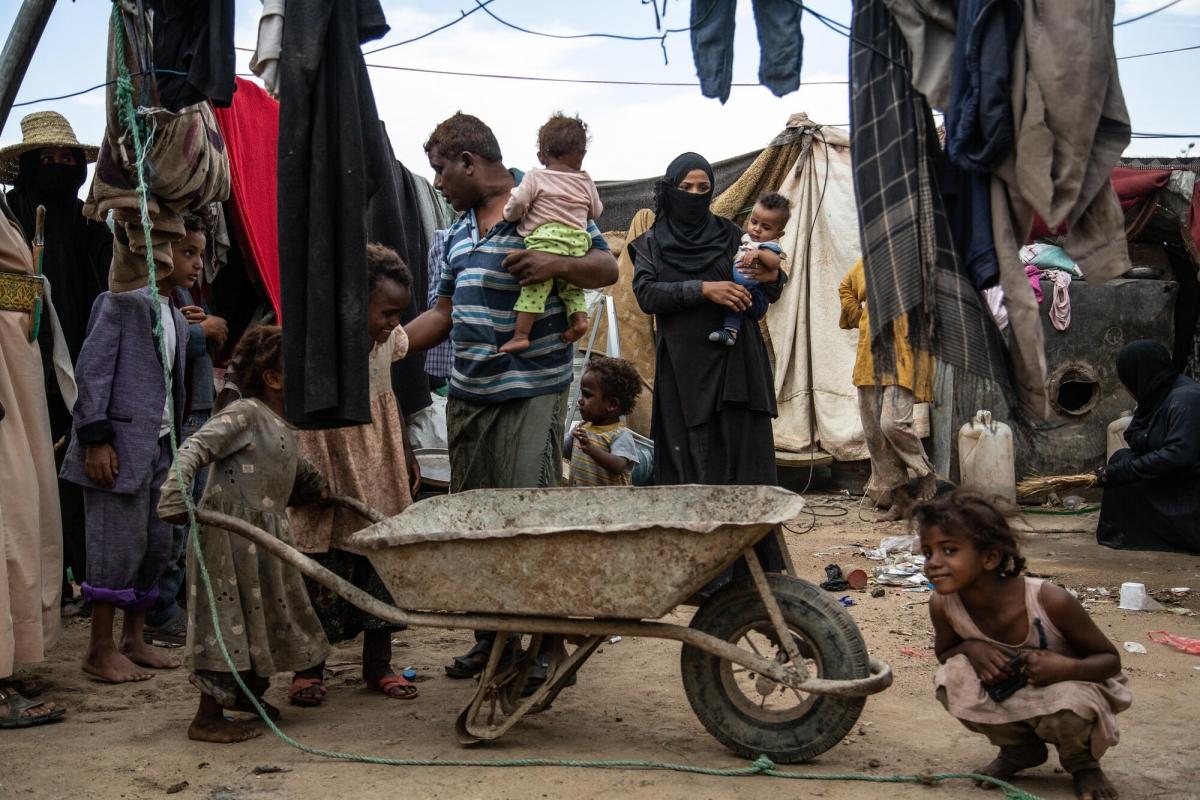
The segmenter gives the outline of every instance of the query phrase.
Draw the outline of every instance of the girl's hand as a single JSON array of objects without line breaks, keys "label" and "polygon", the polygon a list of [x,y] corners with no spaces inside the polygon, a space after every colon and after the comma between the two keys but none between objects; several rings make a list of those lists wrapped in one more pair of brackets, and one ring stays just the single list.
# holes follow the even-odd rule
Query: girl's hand
[{"label": "girl's hand", "polygon": [[704,281],[702,285],[702,292],[705,299],[715,304],[727,307],[737,312],[744,312],[750,308],[752,300],[750,293],[747,289],[731,281]]},{"label": "girl's hand", "polygon": [[962,644],[961,650],[968,658],[981,682],[989,685],[1010,677],[1012,673],[1008,663],[1010,659],[1004,652],[992,645],[982,641],[970,640]]},{"label": "girl's hand", "polygon": [[1046,650],[1032,650],[1022,653],[1021,658],[1025,667],[1025,671],[1031,685],[1040,686],[1076,679],[1076,667],[1079,662],[1075,659]]}]

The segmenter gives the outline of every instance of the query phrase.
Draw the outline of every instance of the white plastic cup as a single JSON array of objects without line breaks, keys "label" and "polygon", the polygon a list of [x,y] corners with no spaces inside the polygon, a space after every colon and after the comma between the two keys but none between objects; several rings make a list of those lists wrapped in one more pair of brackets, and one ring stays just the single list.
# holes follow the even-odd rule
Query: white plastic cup
[{"label": "white plastic cup", "polygon": [[1146,609],[1148,597],[1145,584],[1136,582],[1126,582],[1121,584],[1119,608],[1129,610],[1142,610]]}]

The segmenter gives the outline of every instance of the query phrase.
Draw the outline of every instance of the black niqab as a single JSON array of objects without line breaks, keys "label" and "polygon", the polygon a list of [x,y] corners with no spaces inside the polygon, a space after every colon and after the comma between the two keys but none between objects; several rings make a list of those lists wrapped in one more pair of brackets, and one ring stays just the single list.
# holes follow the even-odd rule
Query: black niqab
[{"label": "black niqab", "polygon": [[[655,237],[663,257],[677,269],[686,273],[696,273],[706,271],[727,261],[733,248],[733,238],[728,224],[710,211],[714,176],[711,164],[699,154],[688,152],[677,157],[668,167],[663,180],[657,183],[655,189]],[[708,193],[697,194],[681,191],[678,186],[690,172],[697,169],[705,171],[711,187]]]}]

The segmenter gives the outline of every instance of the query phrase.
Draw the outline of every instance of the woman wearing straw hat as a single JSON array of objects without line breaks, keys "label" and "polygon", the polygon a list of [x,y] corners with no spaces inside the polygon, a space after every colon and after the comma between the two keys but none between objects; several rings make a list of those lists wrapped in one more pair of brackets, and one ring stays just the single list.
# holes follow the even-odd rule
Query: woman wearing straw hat
[{"label": "woman wearing straw hat", "polygon": [[[6,196],[27,240],[32,242],[37,206],[46,206],[43,271],[51,286],[53,301],[73,363],[83,343],[93,301],[107,286],[107,276],[112,250],[112,235],[104,224],[84,217],[78,193],[86,178],[86,165],[96,160],[98,148],[80,143],[68,121],[55,111],[33,112],[21,120],[22,142],[0,149],[0,182],[14,186]],[[83,582],[85,563],[82,495],[77,486],[62,482],[60,488],[66,566],[70,567],[76,582]],[[70,430],[70,410],[62,400],[52,369],[50,325],[41,325],[39,340],[46,374],[45,382],[53,440],[58,441]],[[64,575],[64,602],[73,597]]]}]

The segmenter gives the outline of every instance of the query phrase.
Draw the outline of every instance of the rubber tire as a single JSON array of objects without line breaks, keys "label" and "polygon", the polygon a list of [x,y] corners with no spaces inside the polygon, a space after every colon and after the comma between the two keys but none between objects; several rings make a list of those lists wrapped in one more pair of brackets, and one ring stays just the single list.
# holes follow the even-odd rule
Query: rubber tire
[{"label": "rubber tire", "polygon": [[[686,695],[696,715],[710,734],[739,756],[752,759],[764,754],[777,763],[805,762],[836,746],[855,725],[865,704],[866,697],[817,696],[814,705],[798,720],[772,723],[751,718],[727,695],[720,676],[721,658],[684,644],[681,657],[681,672]],[[815,651],[823,671],[820,677],[831,679],[865,678],[869,673],[869,658],[864,640],[853,619],[833,598],[814,585],[785,575],[768,574],[768,581],[791,630],[801,633]],[[736,632],[758,621],[770,621],[753,582],[749,578],[728,584],[709,598],[698,610],[689,626],[729,642]]]}]

